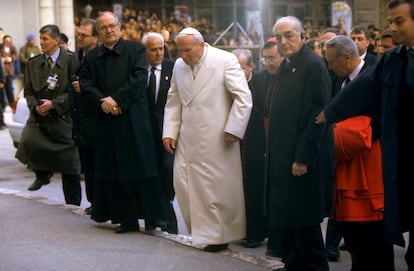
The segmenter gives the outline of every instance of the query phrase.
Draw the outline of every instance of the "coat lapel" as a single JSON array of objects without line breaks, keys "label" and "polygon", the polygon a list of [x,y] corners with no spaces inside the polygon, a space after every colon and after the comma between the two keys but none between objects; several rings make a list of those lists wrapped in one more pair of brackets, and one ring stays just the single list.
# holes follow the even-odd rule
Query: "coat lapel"
[{"label": "coat lapel", "polygon": [[[210,81],[214,74],[215,69],[213,61],[208,51],[198,73],[197,77],[193,80],[192,74],[191,67],[185,64],[182,71],[185,77],[183,79],[185,83],[185,89],[183,99],[184,105],[189,104],[195,96],[203,90],[209,81]],[[206,50],[209,50],[209,45],[206,45]]]}]

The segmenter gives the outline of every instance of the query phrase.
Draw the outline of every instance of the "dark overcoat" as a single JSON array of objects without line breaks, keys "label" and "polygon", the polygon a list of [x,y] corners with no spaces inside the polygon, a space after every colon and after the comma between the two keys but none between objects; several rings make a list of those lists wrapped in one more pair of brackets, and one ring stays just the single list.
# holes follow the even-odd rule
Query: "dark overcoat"
[{"label": "dark overcoat", "polygon": [[[20,143],[16,153],[16,158],[33,170],[44,170],[57,172],[61,172],[67,174],[80,174],[80,168],[79,156],[72,137],[72,121],[70,111],[70,105],[68,91],[68,74],[67,67],[70,56],[65,50],[61,49],[60,54],[56,61],[55,66],[50,70],[48,69],[45,55],[42,54],[32,58],[29,62],[26,69],[24,93],[29,108],[30,114],[25,127],[23,130]],[[53,107],[48,115],[44,117],[37,114],[35,108],[39,103],[41,99],[48,99],[52,101]],[[48,89],[48,77],[57,75],[57,82],[55,90]]]},{"label": "dark overcoat", "polygon": [[252,94],[253,102],[253,106],[248,125],[243,139],[241,143],[243,174],[243,181],[245,197],[246,219],[246,239],[260,241],[266,237],[266,223],[264,213],[264,165],[265,143],[264,116],[263,112],[264,108],[264,96],[266,95],[267,85],[268,71],[264,70],[258,74],[253,73],[251,79],[248,83]]},{"label": "dark overcoat", "polygon": [[[283,61],[279,71],[277,83],[273,91],[270,113],[269,136],[267,155],[268,176],[266,185],[267,207],[270,225],[278,226],[297,227],[319,224],[332,206],[333,180],[333,134],[330,126],[319,126],[315,124],[315,118],[329,100],[331,96],[331,80],[325,64],[321,58],[316,55],[306,46],[302,46],[299,52],[290,58]],[[299,162],[308,165],[308,171],[305,175],[298,177],[292,175],[292,162]]]},{"label": "dark overcoat", "polygon": [[68,66],[69,82],[70,95],[73,124],[73,135],[76,145],[79,149],[83,148],[92,149],[94,144],[95,128],[97,110],[96,106],[93,106],[90,100],[86,99],[79,93],[75,91],[71,84],[74,81],[79,79],[80,68],[84,54],[82,50],[74,53],[69,60]]},{"label": "dark overcoat", "polygon": [[[112,50],[100,46],[89,52],[83,59],[80,72],[81,95],[90,101],[97,111],[94,146],[95,172],[95,181],[92,219],[101,222],[109,220],[113,223],[122,223],[126,221],[133,221],[140,218],[149,219],[165,219],[165,205],[160,184],[157,175],[157,168],[146,89],[147,77],[145,47],[140,43],[120,39]],[[104,113],[101,108],[101,99],[110,96],[116,101],[122,112],[119,116]]]},{"label": "dark overcoat", "polygon": [[[96,150],[96,179],[111,179],[126,182],[157,176],[157,168],[155,156],[153,134],[152,134],[146,90],[147,75],[145,49],[142,44],[121,39],[111,51],[103,46],[98,47],[87,54],[84,58],[80,73],[80,82],[82,90],[82,95],[86,95],[98,112],[96,119],[96,138],[95,142]],[[116,116],[104,113],[101,109],[101,99],[110,95],[118,104],[122,110],[122,114]],[[108,166],[114,170],[109,173],[113,176],[108,176]]]},{"label": "dark overcoat", "polygon": [[[397,46],[386,52],[377,65],[372,68],[365,76],[360,76],[349,84],[325,109],[325,116],[329,122],[336,122],[355,115],[364,114],[371,116],[375,114],[381,113],[381,130],[382,164],[384,191],[384,218],[386,239],[400,246],[404,246],[404,239],[402,234],[406,229],[406,222],[410,221],[412,227],[414,215],[409,209],[414,210],[414,202],[411,198],[414,191],[414,177],[411,168],[414,161],[414,154],[413,137],[410,125],[405,125],[412,121],[414,106],[413,96],[414,90],[408,88],[405,82],[407,62],[407,51],[405,46]],[[404,206],[400,206],[403,201]]]}]

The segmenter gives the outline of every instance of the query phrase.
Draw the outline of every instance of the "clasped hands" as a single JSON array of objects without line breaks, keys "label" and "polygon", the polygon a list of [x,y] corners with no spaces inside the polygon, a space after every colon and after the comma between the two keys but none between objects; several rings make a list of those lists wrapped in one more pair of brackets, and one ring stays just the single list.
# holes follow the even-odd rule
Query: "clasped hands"
[{"label": "clasped hands", "polygon": [[122,110],[118,105],[116,101],[110,96],[106,97],[101,99],[101,109],[107,114],[118,115],[122,114]]},{"label": "clasped hands", "polygon": [[48,115],[50,110],[51,109],[53,108],[52,101],[47,99],[41,99],[40,102],[41,104],[36,106],[35,109],[38,114],[43,117]]}]

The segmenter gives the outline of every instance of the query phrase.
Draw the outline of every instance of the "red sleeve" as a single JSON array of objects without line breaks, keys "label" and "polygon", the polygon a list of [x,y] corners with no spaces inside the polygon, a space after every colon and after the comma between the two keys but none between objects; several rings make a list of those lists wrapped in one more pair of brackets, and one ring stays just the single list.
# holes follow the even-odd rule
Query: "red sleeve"
[{"label": "red sleeve", "polygon": [[370,149],[372,145],[372,131],[370,123],[371,122],[371,118],[364,116],[358,116],[351,118],[347,119],[336,124],[334,131],[335,147],[335,157],[337,161],[340,161],[352,159],[356,156],[360,155],[361,153]]}]

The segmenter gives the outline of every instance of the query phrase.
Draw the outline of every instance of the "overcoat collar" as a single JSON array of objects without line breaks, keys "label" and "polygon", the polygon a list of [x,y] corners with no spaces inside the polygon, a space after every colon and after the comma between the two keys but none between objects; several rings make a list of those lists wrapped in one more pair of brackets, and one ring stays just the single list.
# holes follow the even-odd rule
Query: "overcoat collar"
[{"label": "overcoat collar", "polygon": [[206,43],[206,47],[207,53],[198,73],[198,76],[194,79],[192,75],[191,67],[188,65],[180,65],[180,73],[183,77],[183,82],[184,88],[183,95],[182,99],[185,105],[189,104],[195,96],[199,94],[205,87],[214,75],[215,71],[215,64],[212,55],[211,51],[214,49],[210,45]]},{"label": "overcoat collar", "polygon": [[125,42],[121,37],[118,42],[115,45],[112,50],[111,50],[107,48],[103,45],[100,46],[99,49],[98,57],[102,57],[103,55],[113,53],[119,55],[121,55],[121,51],[122,53],[124,46],[125,48]]},{"label": "overcoat collar", "polygon": [[[68,53],[64,50],[61,47],[60,53],[56,61],[55,66],[58,67],[60,68],[58,69],[63,69],[67,63],[63,58],[64,55],[68,55]],[[39,68],[45,65],[47,66],[47,63],[45,57],[43,57],[44,61],[39,61],[35,64],[37,64],[37,68]]]}]

